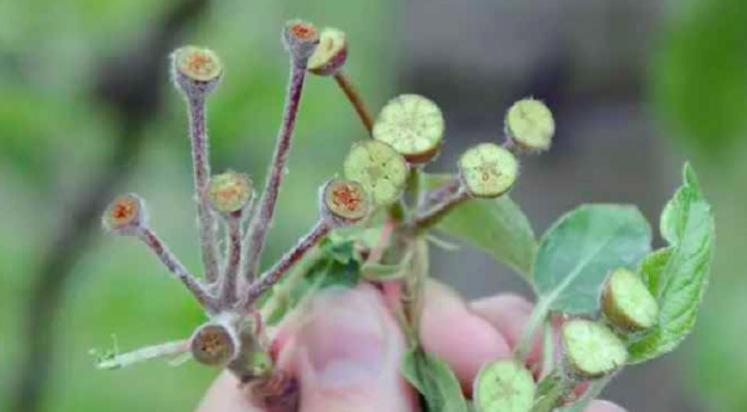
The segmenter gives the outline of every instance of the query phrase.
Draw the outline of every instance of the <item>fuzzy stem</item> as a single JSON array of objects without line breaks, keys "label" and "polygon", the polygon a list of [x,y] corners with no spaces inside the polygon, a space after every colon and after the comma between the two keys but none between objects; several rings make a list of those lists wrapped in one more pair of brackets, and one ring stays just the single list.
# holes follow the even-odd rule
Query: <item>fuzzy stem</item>
[{"label": "fuzzy stem", "polygon": [[99,369],[106,369],[110,370],[124,368],[138,363],[163,357],[181,354],[189,350],[189,340],[180,340],[161,344],[144,347],[127,353],[116,355],[110,359],[107,359],[97,363],[96,366]]},{"label": "fuzzy stem", "polygon": [[241,224],[242,218],[242,212],[240,211],[235,214],[226,217],[226,223],[228,235],[228,251],[226,264],[222,278],[219,301],[227,307],[235,302],[237,294],[237,276],[241,260],[242,242]]},{"label": "fuzzy stem", "polygon": [[454,177],[454,178],[441,186],[425,193],[423,203],[418,207],[422,210],[427,210],[436,204],[444,202],[449,197],[456,193],[460,189],[461,185],[459,178]]},{"label": "fuzzy stem", "polygon": [[281,128],[278,134],[276,146],[272,160],[271,167],[257,211],[253,215],[248,232],[250,237],[245,255],[245,261],[244,274],[247,281],[253,280],[257,272],[261,255],[264,248],[268,232],[271,225],[280,188],[285,172],[285,167],[291,146],[291,142],[298,110],[301,98],[306,70],[306,61],[298,62],[292,59],[291,69],[286,101]]},{"label": "fuzzy stem", "polygon": [[471,198],[464,188],[460,186],[455,192],[446,196],[440,202],[433,205],[427,211],[419,213],[415,218],[413,224],[414,228],[418,231],[422,231],[431,227],[437,223],[450,211],[456,206]]},{"label": "fuzzy stem", "polygon": [[538,384],[538,389],[542,394],[537,393],[531,412],[550,412],[555,410],[555,408],[568,392],[569,393],[578,382],[559,372],[555,372],[550,375],[543,377]]},{"label": "fuzzy stem", "polygon": [[352,105],[369,134],[372,134],[373,123],[373,119],[370,113],[357,90],[350,80],[341,69],[334,74],[334,78],[339,87],[344,93]]},{"label": "fuzzy stem", "polygon": [[591,383],[582,396],[570,406],[559,409],[558,412],[581,412],[585,410],[591,402],[593,400],[599,396],[603,390],[615,376],[615,374],[610,374]]},{"label": "fuzzy stem", "polygon": [[193,276],[171,251],[168,247],[158,236],[154,231],[148,228],[144,228],[138,231],[137,235],[151,250],[167,268],[170,272],[180,280],[193,295],[202,306],[211,313],[216,311],[215,302],[201,281]]},{"label": "fuzzy stem", "polygon": [[525,363],[527,357],[531,351],[534,342],[535,332],[545,321],[549,312],[550,305],[553,299],[544,298],[540,298],[535,307],[528,321],[514,350],[514,358]]},{"label": "fuzzy stem", "polygon": [[218,277],[218,267],[216,251],[216,232],[214,215],[210,208],[206,193],[209,182],[210,174],[208,139],[206,127],[206,111],[205,96],[193,96],[188,98],[189,128],[193,167],[193,175],[199,225],[202,258],[207,281],[213,283]]},{"label": "fuzzy stem", "polygon": [[245,310],[250,310],[257,299],[279,281],[288,270],[296,263],[303,258],[304,255],[321,241],[331,230],[330,226],[325,222],[320,219],[315,225],[294,247],[280,258],[273,267],[263,274],[254,282],[250,286],[241,305]]},{"label": "fuzzy stem", "polygon": [[543,361],[542,365],[541,376],[546,376],[550,374],[554,366],[554,343],[553,328],[551,319],[548,317],[545,322],[544,326],[543,341]]}]

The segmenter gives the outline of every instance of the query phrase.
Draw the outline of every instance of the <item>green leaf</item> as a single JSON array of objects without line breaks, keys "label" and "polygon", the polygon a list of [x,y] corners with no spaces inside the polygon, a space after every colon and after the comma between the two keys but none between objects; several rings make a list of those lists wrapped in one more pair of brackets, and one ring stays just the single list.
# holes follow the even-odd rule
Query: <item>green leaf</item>
[{"label": "green leaf", "polygon": [[[534,233],[528,220],[520,208],[505,194],[497,199],[473,199],[456,207],[442,219],[435,228],[455,237],[467,241],[476,247],[488,253],[495,259],[512,267],[529,278],[531,271],[531,265],[536,249],[536,244]],[[425,175],[426,187],[431,188],[437,187],[451,180],[453,176],[439,175]]]},{"label": "green leaf", "polygon": [[661,219],[661,229],[663,236],[671,243],[668,248],[659,250],[646,258],[641,266],[641,274],[653,295],[657,297],[660,308],[658,325],[640,339],[631,343],[629,347],[630,363],[638,363],[649,360],[671,351],[678,346],[694,326],[698,309],[707,285],[712,258],[714,242],[714,221],[710,206],[703,197],[692,169],[686,164],[684,183],[665,207]]},{"label": "green leaf", "polygon": [[609,271],[619,267],[635,268],[640,260],[650,251],[651,231],[649,224],[636,207],[615,205],[584,205],[567,214],[552,226],[542,238],[534,265],[534,280],[535,288],[544,305],[548,305],[550,309],[571,314],[584,314],[593,313],[598,310],[600,289]]},{"label": "green leaf", "polygon": [[655,291],[659,290],[659,284],[660,276],[668,262],[672,254],[672,250],[669,248],[663,248],[653,252],[644,258],[641,264],[639,272],[649,291]]},{"label": "green leaf", "polygon": [[403,376],[424,396],[427,406],[427,412],[467,412],[468,408],[459,383],[454,373],[446,363],[435,356],[425,352],[420,348],[416,348],[407,352],[404,357],[401,370]]}]

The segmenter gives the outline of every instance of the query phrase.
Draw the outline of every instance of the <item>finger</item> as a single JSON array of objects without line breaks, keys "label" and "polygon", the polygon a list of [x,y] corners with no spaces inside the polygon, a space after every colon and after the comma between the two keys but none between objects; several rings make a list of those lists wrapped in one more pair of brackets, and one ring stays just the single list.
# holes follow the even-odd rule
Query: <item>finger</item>
[{"label": "finger", "polygon": [[626,412],[625,409],[611,402],[603,400],[596,400],[591,402],[590,406],[584,412]]},{"label": "finger", "polygon": [[386,308],[381,295],[370,285],[362,285],[354,289],[330,289],[314,297],[306,313],[297,324],[297,329],[291,342],[279,351],[282,362],[289,371],[298,377],[301,390],[301,412],[395,411],[409,412],[414,410],[415,398],[413,391],[405,382],[399,371],[400,360],[405,350],[405,342],[399,327]]},{"label": "finger", "polygon": [[427,351],[436,355],[449,364],[457,376],[466,394],[471,392],[473,382],[482,365],[493,360],[510,357],[511,353],[507,341],[489,322],[472,312],[458,294],[445,285],[435,282],[427,282],[425,290],[425,297],[420,329],[422,344]]},{"label": "finger", "polygon": [[246,387],[240,388],[239,383],[235,376],[228,372],[223,372],[215,381],[208,390],[205,396],[197,409],[197,412],[262,412],[262,410],[254,406],[249,398],[249,393]]},{"label": "finger", "polygon": [[[473,311],[489,322],[494,327],[504,336],[511,348],[515,347],[519,341],[533,310],[533,304],[524,298],[517,295],[505,294],[476,300],[470,303],[470,307]],[[534,337],[533,343],[526,362],[531,366],[535,366],[541,364],[542,360],[542,351],[541,334],[539,329]]]}]

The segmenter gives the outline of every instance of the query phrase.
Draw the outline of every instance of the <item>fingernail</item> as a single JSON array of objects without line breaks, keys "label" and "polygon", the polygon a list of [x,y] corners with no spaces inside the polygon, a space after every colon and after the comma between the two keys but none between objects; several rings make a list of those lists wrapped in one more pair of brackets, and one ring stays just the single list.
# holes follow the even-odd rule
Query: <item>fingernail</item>
[{"label": "fingernail", "polygon": [[382,371],[385,353],[385,329],[380,312],[370,302],[374,298],[365,292],[355,291],[347,291],[326,298],[314,307],[315,318],[304,327],[303,341],[308,363],[313,371],[316,383],[327,389],[345,388],[353,386],[370,384]]}]

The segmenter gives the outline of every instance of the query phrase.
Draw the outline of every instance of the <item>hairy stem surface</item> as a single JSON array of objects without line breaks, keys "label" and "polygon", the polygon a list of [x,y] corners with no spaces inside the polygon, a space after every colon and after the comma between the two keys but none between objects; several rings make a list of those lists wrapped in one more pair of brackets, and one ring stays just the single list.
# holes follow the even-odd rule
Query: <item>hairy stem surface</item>
[{"label": "hairy stem surface", "polygon": [[344,93],[352,105],[367,131],[368,131],[369,135],[372,133],[373,125],[374,121],[361,96],[346,74],[341,70],[335,73],[334,78],[339,87]]},{"label": "hairy stem surface", "polygon": [[250,287],[246,294],[242,305],[245,309],[250,310],[257,299],[279,281],[288,270],[325,237],[329,233],[331,229],[329,225],[323,221],[319,221],[310,232],[305,235],[294,248],[287,252],[277,261],[275,265],[266,272],[256,281]]},{"label": "hairy stem surface", "polygon": [[138,363],[163,357],[176,355],[184,353],[189,350],[189,340],[180,340],[141,348],[133,351],[122,354],[118,354],[111,358],[103,360],[97,363],[96,367],[100,369],[115,369],[124,368]]},{"label": "hairy stem surface", "polygon": [[204,264],[205,276],[208,282],[213,282],[217,279],[218,269],[216,246],[216,231],[214,215],[210,208],[206,192],[209,183],[210,173],[207,132],[206,127],[206,113],[205,96],[188,98],[189,120],[189,129],[191,144],[191,150],[193,166],[193,174],[200,236],[202,259]]},{"label": "hairy stem surface", "polygon": [[227,306],[235,302],[237,294],[237,276],[241,260],[242,239],[241,226],[241,215],[236,216],[230,216],[226,219],[228,235],[228,251],[227,260],[224,273],[221,282],[220,301]]},{"label": "hairy stem surface", "polygon": [[258,268],[261,255],[264,248],[268,232],[273,218],[279,192],[285,173],[285,167],[289,153],[299,105],[301,98],[306,70],[306,64],[301,65],[292,60],[290,78],[282,123],[277,139],[276,146],[265,186],[257,211],[253,215],[249,230],[250,239],[246,255],[244,273],[246,280],[250,281],[255,278]]},{"label": "hairy stem surface", "polygon": [[217,309],[214,301],[202,283],[190,273],[153,230],[146,228],[139,231],[138,236],[151,250],[167,268],[167,269],[181,281],[203,307],[210,312],[215,312]]}]

